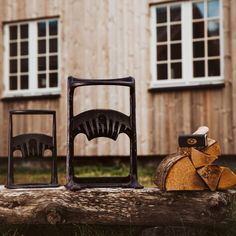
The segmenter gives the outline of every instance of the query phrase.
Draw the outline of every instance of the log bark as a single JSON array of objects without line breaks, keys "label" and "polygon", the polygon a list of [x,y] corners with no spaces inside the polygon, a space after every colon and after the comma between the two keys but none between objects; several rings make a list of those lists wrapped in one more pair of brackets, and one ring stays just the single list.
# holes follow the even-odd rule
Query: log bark
[{"label": "log bark", "polygon": [[89,224],[136,225],[149,226],[158,225],[192,225],[213,226],[226,225],[236,221],[235,215],[236,195],[236,191],[232,190],[217,192],[204,191],[188,192],[169,192],[161,191],[156,188],[146,188],[137,190],[133,189],[112,189],[100,188],[86,189],[76,192],[71,192],[62,187],[51,189],[39,189],[9,190],[2,187],[0,190],[0,224]]}]

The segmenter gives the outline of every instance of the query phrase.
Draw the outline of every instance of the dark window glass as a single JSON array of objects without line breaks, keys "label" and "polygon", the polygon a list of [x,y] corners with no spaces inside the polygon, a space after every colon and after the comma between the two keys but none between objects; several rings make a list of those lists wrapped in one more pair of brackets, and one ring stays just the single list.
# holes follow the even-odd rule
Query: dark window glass
[{"label": "dark window glass", "polygon": [[219,16],[219,0],[208,0],[208,11],[207,13],[208,17],[214,17]]},{"label": "dark window glass", "polygon": [[219,56],[220,54],[220,44],[219,46],[220,42],[219,39],[215,39],[217,40],[208,40],[208,56]]},{"label": "dark window glass", "polygon": [[42,54],[46,53],[46,40],[38,40],[38,53],[40,54],[44,53]]},{"label": "dark window glass", "polygon": [[28,75],[22,75],[20,78],[20,88],[23,89],[28,89]]},{"label": "dark window glass", "polygon": [[218,59],[214,60],[209,60],[208,63],[208,76],[219,76],[220,74],[220,60]]},{"label": "dark window glass", "polygon": [[18,39],[17,38],[17,26],[10,26],[10,40]]},{"label": "dark window glass", "polygon": [[193,38],[204,38],[204,22],[195,22],[197,23],[193,23]]},{"label": "dark window glass", "polygon": [[204,41],[200,41],[196,42],[193,42],[193,57],[195,58],[204,57],[205,53],[204,52],[205,47],[204,49]]},{"label": "dark window glass", "polygon": [[199,19],[204,18],[204,2],[195,2],[197,3],[193,3],[192,7],[192,11],[193,19]]},{"label": "dark window glass", "polygon": [[167,22],[167,8],[165,7],[159,7],[157,8],[156,9],[156,23],[162,23]]},{"label": "dark window glass", "polygon": [[219,36],[219,21],[208,21],[208,37],[217,36]]},{"label": "dark window glass", "polygon": [[21,39],[28,38],[28,24],[25,24],[20,26],[20,31]]},{"label": "dark window glass", "polygon": [[204,77],[205,75],[205,65],[204,61],[195,61],[193,62],[194,72],[194,77]]},{"label": "dark window glass", "polygon": [[172,42],[174,40],[181,40],[181,25],[171,25],[171,38]]},{"label": "dark window glass", "polygon": [[57,73],[50,73],[49,78],[49,87],[57,87],[58,85],[58,77]]},{"label": "dark window glass", "polygon": [[21,59],[21,72],[28,72],[28,59]]},{"label": "dark window glass", "polygon": [[52,70],[56,70],[58,67],[57,60],[57,56],[50,56],[49,59],[49,69]]},{"label": "dark window glass", "polygon": [[180,43],[176,44],[171,44],[171,57],[172,61],[174,59],[180,59],[182,58],[181,45]]},{"label": "dark window glass", "polygon": [[167,27],[165,26],[160,26],[162,27],[157,27],[157,42],[163,42],[167,41]]},{"label": "dark window glass", "polygon": [[17,90],[17,76],[10,76],[9,85],[9,89],[12,90]]},{"label": "dark window glass", "polygon": [[57,39],[50,39],[49,42],[49,52],[57,52],[58,50],[58,48]]},{"label": "dark window glass", "polygon": [[39,22],[38,25],[38,35],[39,37],[46,36],[46,22]]},{"label": "dark window glass", "polygon": [[181,21],[181,9],[180,5],[174,5],[176,6],[171,6],[170,9],[170,20],[173,21]]},{"label": "dark window glass", "polygon": [[167,64],[157,64],[157,79],[160,80],[167,80],[168,78],[168,69]]},{"label": "dark window glass", "polygon": [[57,35],[58,33],[58,25],[57,20],[51,20],[53,21],[49,21],[49,35]]},{"label": "dark window glass", "polygon": [[46,74],[38,74],[38,88],[46,88]]},{"label": "dark window glass", "polygon": [[44,57],[39,57],[38,60],[38,71],[45,71],[46,69],[46,58]]},{"label": "dark window glass", "polygon": [[21,42],[21,55],[28,55],[28,42]]},{"label": "dark window glass", "polygon": [[17,56],[17,43],[10,43],[10,56]]},{"label": "dark window glass", "polygon": [[161,46],[157,46],[157,61],[167,60],[167,45],[159,45]]},{"label": "dark window glass", "polygon": [[10,68],[8,69],[10,69],[10,73],[17,73],[17,60],[10,60],[10,66],[9,64]]},{"label": "dark window glass", "polygon": [[171,63],[171,78],[174,79],[178,79],[182,78],[182,63],[178,62],[180,63]]}]

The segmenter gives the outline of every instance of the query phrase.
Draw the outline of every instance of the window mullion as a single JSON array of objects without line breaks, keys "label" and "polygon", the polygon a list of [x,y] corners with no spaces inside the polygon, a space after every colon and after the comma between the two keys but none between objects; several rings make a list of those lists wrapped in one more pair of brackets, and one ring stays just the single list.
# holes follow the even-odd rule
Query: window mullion
[{"label": "window mullion", "polygon": [[29,89],[33,90],[37,89],[37,26],[36,22],[30,22],[29,25]]},{"label": "window mullion", "polygon": [[182,28],[181,26],[182,32],[182,59],[183,77],[183,81],[185,81],[188,83],[191,78],[193,78],[193,56],[192,45],[193,41],[192,36],[192,7],[191,2],[183,2],[182,5]]}]

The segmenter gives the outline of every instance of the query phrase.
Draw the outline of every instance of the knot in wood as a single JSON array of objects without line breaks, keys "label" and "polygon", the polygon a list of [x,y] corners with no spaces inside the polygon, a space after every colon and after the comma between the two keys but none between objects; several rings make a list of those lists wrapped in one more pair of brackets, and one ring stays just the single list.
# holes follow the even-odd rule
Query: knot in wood
[{"label": "knot in wood", "polygon": [[62,218],[60,214],[60,213],[55,210],[52,210],[48,212],[47,215],[47,222],[50,224],[55,224],[62,223]]}]

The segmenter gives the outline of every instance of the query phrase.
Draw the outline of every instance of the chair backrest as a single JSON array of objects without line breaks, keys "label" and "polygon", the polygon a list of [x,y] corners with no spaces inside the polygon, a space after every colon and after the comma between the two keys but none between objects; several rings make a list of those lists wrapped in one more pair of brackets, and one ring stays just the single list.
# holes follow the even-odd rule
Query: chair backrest
[{"label": "chair backrest", "polygon": [[[56,145],[57,147],[56,136],[56,112],[51,110],[14,110],[9,112],[9,147],[8,174],[7,187],[11,188],[24,187],[38,187],[43,186],[41,187],[53,186],[57,185],[57,169],[56,164],[57,150]],[[45,154],[45,150],[51,150],[52,155],[51,184],[19,184],[19,185],[14,183],[14,170],[13,166],[14,158],[14,152],[18,150],[21,152],[23,159],[38,158],[42,158]],[[30,133],[20,134],[13,137],[13,115],[52,115],[52,136],[41,133]]]},{"label": "chair backrest", "polygon": [[[137,156],[136,131],[135,106],[135,81],[133,77],[128,77],[116,79],[104,80],[102,79],[88,80],[69,77],[68,80],[68,140],[67,163],[67,174],[68,188],[75,188],[69,186],[73,186],[77,185],[79,189],[82,185],[82,181],[86,187],[95,186],[92,184],[103,182],[102,186],[106,186],[104,182],[110,183],[113,181],[117,182],[117,180],[107,178],[105,182],[103,177],[97,178],[92,178],[88,179],[76,178],[74,174],[73,157],[74,159],[74,140],[77,135],[82,133],[86,135],[89,140],[99,137],[105,137],[116,140],[120,133],[125,133],[129,137],[130,141],[130,178],[135,180],[133,185],[139,184],[136,182],[137,176],[137,167],[136,160]],[[93,86],[96,85],[104,85],[125,86],[130,88],[130,116],[115,110],[107,109],[93,109],[74,115],[73,107],[74,101],[74,92],[77,87],[86,86]]]}]

